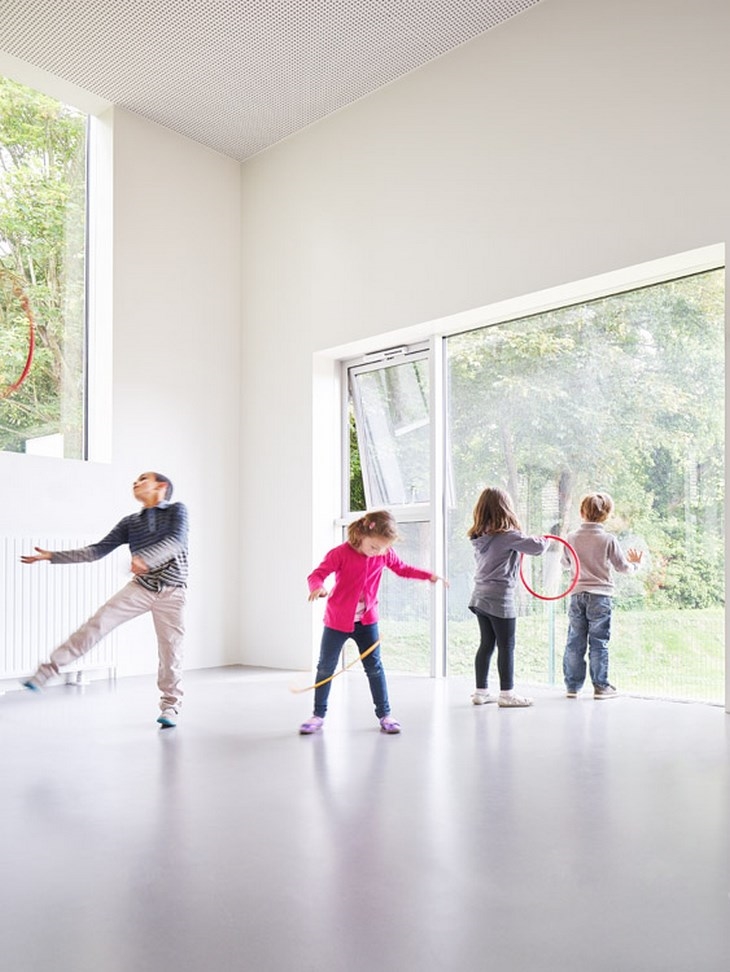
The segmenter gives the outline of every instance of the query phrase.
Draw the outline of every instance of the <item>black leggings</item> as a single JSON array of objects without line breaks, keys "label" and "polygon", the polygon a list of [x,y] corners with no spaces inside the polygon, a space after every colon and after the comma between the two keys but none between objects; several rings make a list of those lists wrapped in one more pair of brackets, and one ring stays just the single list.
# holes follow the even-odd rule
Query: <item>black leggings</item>
[{"label": "black leggings", "polygon": [[503,692],[513,690],[514,680],[514,657],[516,626],[516,618],[502,618],[475,611],[480,629],[480,644],[475,657],[476,688],[486,690],[488,683],[488,676],[491,659],[496,645],[498,650],[497,664],[500,680],[500,687]]}]

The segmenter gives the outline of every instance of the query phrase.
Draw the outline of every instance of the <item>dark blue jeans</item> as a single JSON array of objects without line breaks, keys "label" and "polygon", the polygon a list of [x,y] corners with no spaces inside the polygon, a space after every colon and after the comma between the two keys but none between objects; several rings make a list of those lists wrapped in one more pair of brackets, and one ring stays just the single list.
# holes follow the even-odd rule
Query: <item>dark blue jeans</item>
[{"label": "dark blue jeans", "polygon": [[[378,625],[356,622],[353,633],[339,631],[325,626],[321,640],[320,653],[316,675],[316,683],[334,674],[344,643],[351,637],[355,642],[361,655],[379,639]],[[386,679],[381,659],[380,645],[361,662],[368,678],[376,715],[379,719],[390,713]],[[323,718],[326,714],[331,681],[315,689],[314,704],[314,714]]]},{"label": "dark blue jeans", "polygon": [[589,670],[592,683],[597,687],[608,686],[608,645],[611,629],[612,597],[605,595],[582,592],[571,596],[568,615],[569,627],[563,661],[563,669],[566,688],[570,691],[579,691],[585,682],[586,672],[585,654],[587,647],[589,652]]},{"label": "dark blue jeans", "polygon": [[475,657],[475,670],[476,688],[487,689],[490,663],[496,646],[498,650],[497,662],[501,691],[511,691],[514,686],[514,656],[516,633],[516,618],[502,618],[474,611],[478,620],[480,631],[480,644]]}]

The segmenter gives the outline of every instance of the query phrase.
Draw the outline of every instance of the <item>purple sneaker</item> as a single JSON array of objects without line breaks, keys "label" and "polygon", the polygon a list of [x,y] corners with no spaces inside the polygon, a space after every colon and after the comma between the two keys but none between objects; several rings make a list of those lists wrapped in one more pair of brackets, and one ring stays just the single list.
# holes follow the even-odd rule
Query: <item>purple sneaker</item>
[{"label": "purple sneaker", "polygon": [[388,734],[396,734],[401,732],[401,725],[396,719],[389,715],[387,715],[379,719],[381,730]]},{"label": "purple sneaker", "polygon": [[309,719],[302,723],[299,729],[299,734],[312,734],[321,730],[325,719],[316,715],[312,715]]}]

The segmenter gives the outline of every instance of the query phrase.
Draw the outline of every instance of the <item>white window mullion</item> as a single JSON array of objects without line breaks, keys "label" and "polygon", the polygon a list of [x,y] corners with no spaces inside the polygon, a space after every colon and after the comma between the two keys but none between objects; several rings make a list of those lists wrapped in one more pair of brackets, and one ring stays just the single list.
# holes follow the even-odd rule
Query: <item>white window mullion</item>
[{"label": "white window mullion", "polygon": [[[445,487],[447,458],[445,444],[445,371],[444,338],[437,336],[432,339],[430,361],[431,465],[430,511],[433,565],[433,571],[441,577],[445,577],[446,519],[446,492]],[[431,644],[432,648],[431,669],[432,676],[439,677],[445,676],[447,668],[446,647],[446,589],[443,583],[432,584],[431,599]]]}]

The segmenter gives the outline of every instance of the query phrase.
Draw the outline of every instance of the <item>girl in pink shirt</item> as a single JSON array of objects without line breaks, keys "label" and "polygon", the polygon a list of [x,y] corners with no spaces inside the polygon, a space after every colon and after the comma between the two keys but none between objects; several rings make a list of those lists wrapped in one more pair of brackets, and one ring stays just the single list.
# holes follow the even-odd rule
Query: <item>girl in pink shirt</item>
[{"label": "girl in pink shirt", "polygon": [[[308,577],[310,603],[323,596],[328,598],[316,678],[317,684],[328,679],[334,672],[343,647],[348,638],[354,639],[361,656],[379,640],[378,623],[378,591],[383,569],[388,568],[400,576],[436,582],[440,578],[428,571],[413,567],[401,561],[390,547],[398,538],[396,520],[388,511],[374,511],[366,514],[348,526],[348,541],[329,551],[321,563]],[[385,675],[379,646],[362,658],[381,731],[397,734],[401,729],[399,722],[391,716]],[[300,734],[311,734],[321,730],[326,713],[331,681],[315,688],[313,715],[300,726]],[[333,572],[335,576],[334,586],[329,594],[323,585],[327,577]]]}]

